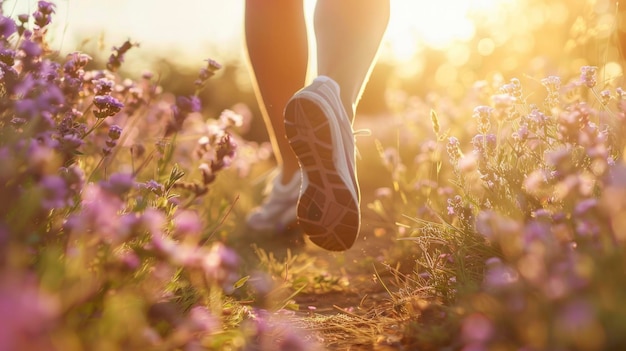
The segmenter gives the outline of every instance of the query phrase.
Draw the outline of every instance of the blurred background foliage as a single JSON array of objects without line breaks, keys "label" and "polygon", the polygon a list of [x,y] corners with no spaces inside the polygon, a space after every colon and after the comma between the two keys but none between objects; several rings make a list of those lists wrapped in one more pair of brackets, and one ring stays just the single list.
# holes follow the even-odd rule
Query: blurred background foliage
[{"label": "blurred background foliage", "polygon": [[[427,97],[431,94],[443,94],[454,102],[467,98],[475,81],[498,79],[507,81],[516,76],[526,86],[541,86],[540,80],[548,75],[575,76],[582,65],[598,66],[601,84],[616,80],[621,82],[624,64],[620,54],[620,35],[626,35],[626,27],[618,22],[618,4],[624,7],[622,1],[598,0],[529,0],[525,1],[510,1],[496,9],[471,12],[467,16],[474,20],[473,35],[452,41],[440,47],[429,46],[415,38],[415,42],[410,42],[409,34],[399,45],[405,45],[410,55],[401,57],[387,47],[382,47],[380,58],[374,69],[359,106],[358,113],[363,116],[381,115],[393,111],[397,91],[406,96]],[[229,58],[220,62],[225,67],[208,85],[200,96],[207,115],[216,115],[224,109],[238,105],[242,112],[249,110],[253,118],[251,128],[245,138],[259,142],[267,139],[251,84],[244,49],[221,52],[217,47],[206,50]],[[159,78],[164,89],[178,95],[191,94],[197,68],[180,64],[180,58],[172,59],[167,56],[150,53],[150,61],[146,62],[145,52],[139,60],[131,58],[125,68],[130,75],[139,75],[141,70],[149,67]],[[98,50],[99,43],[84,42],[84,51],[88,52]],[[197,58],[189,57],[189,61],[196,62]]]}]

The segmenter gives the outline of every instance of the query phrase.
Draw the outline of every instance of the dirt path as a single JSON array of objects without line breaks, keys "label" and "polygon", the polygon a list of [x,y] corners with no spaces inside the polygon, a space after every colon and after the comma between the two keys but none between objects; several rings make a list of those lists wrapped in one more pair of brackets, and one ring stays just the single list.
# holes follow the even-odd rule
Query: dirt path
[{"label": "dirt path", "polygon": [[270,236],[259,236],[251,238],[250,233],[243,237],[234,237],[230,245],[236,249],[250,269],[260,263],[256,250],[260,249],[275,256],[278,261],[286,258],[289,250],[292,255],[299,255],[313,260],[313,264],[303,274],[309,274],[320,279],[337,279],[336,283],[322,283],[319,289],[299,293],[293,298],[299,307],[295,314],[290,317],[290,323],[311,333],[328,350],[394,350],[399,344],[402,330],[393,317],[394,307],[391,297],[386,289],[397,290],[396,278],[382,261],[387,251],[395,242],[388,236],[374,236],[373,227],[366,219],[361,233],[354,246],[345,252],[329,252],[317,247],[296,230],[282,237]]}]

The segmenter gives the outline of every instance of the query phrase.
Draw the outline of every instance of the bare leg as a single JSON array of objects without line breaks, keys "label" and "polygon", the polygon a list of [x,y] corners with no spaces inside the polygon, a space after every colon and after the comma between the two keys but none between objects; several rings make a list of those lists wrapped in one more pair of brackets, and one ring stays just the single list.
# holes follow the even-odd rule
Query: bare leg
[{"label": "bare leg", "polygon": [[389,0],[318,0],[315,11],[314,23],[317,42],[317,74],[328,76],[337,82],[341,88],[341,98],[348,114],[352,118],[364,86],[368,78],[389,20],[390,8]]},{"label": "bare leg", "polygon": [[283,173],[282,183],[286,184],[299,169],[299,164],[286,138],[283,113],[286,103],[296,91],[303,87],[305,80],[308,56],[308,47],[306,27],[304,18],[302,1],[292,0],[275,0],[271,2],[256,0],[246,0],[245,13],[245,32],[247,48],[257,95],[274,151],[277,162]]}]

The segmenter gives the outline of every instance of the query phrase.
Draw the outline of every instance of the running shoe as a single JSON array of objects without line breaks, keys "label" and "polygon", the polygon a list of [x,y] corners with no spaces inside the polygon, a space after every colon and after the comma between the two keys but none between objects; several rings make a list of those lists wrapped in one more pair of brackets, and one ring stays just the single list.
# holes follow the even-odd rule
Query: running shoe
[{"label": "running shoe", "polygon": [[247,223],[250,228],[256,231],[274,231],[278,233],[284,232],[290,225],[296,223],[296,209],[302,182],[302,176],[301,172],[297,172],[287,184],[282,185],[282,173],[278,173],[265,190],[266,198],[260,206],[252,210],[247,217]]},{"label": "running shoe", "polygon": [[301,187],[297,210],[298,223],[313,243],[325,249],[333,251],[343,251],[352,247],[359,233],[361,219],[360,208],[360,193],[358,185],[355,160],[356,152],[354,136],[351,122],[340,98],[340,89],[337,83],[329,77],[319,76],[312,83],[295,94],[288,103],[285,110],[285,124],[288,140],[299,161],[302,171],[308,182]]}]

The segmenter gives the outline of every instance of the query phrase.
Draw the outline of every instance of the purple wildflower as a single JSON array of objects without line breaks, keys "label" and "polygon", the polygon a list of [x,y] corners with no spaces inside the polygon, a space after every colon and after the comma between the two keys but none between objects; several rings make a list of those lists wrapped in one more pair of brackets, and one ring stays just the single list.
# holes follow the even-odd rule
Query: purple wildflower
[{"label": "purple wildflower", "polygon": [[482,134],[478,134],[473,137],[472,142],[473,147],[475,153],[479,155],[481,158],[485,158],[489,156],[493,155],[496,149],[497,139],[495,134],[488,134],[486,135]]},{"label": "purple wildflower", "polygon": [[227,109],[220,114],[220,115],[219,119],[223,126],[227,128],[228,127],[239,127],[242,125],[243,121],[243,117],[239,114],[231,110]]},{"label": "purple wildflower", "polygon": [[514,105],[517,100],[516,98],[508,94],[497,94],[492,96],[492,100],[496,109],[500,111],[507,111]]},{"label": "purple wildflower", "polygon": [[116,72],[124,61],[124,56],[132,47],[139,46],[139,44],[133,43],[129,40],[127,40],[119,47],[113,47],[113,52],[110,56],[107,65],[107,69],[112,72]]},{"label": "purple wildflower", "polygon": [[78,195],[82,189],[85,183],[85,175],[83,170],[78,166],[74,164],[67,167],[61,167],[59,170],[60,175],[65,181],[68,190],[74,195]]},{"label": "purple wildflower", "polygon": [[2,314],[0,318],[0,347],[4,350],[52,350],[56,348],[51,343],[50,333],[60,312],[59,301],[51,296],[43,293],[35,280],[30,277],[18,277],[4,273],[0,280],[0,310]]},{"label": "purple wildflower", "polygon": [[122,128],[117,125],[113,125],[109,128],[108,137],[112,140],[118,140],[120,137],[122,132]]},{"label": "purple wildflower", "polygon": [[133,187],[134,183],[133,175],[129,173],[113,173],[107,181],[101,181],[100,186],[109,193],[120,197],[124,196]]},{"label": "purple wildflower", "polygon": [[38,10],[43,13],[45,14],[49,14],[54,13],[54,7],[56,6],[54,3],[46,1],[40,0],[38,3]]},{"label": "purple wildflower", "polygon": [[207,277],[213,282],[221,286],[226,293],[231,293],[234,289],[234,284],[238,278],[237,270],[239,265],[239,258],[236,252],[220,243],[216,243],[211,248],[209,252],[203,258],[202,266]]},{"label": "purple wildflower", "polygon": [[612,99],[611,92],[608,90],[603,90],[600,92],[601,102],[602,104],[606,106],[610,101]]},{"label": "purple wildflower", "polygon": [[512,78],[509,84],[506,84],[501,87],[500,90],[502,92],[510,95],[518,100],[522,98],[522,91],[521,82],[516,78]]},{"label": "purple wildflower", "polygon": [[95,95],[107,95],[111,93],[115,84],[114,81],[105,77],[104,77],[97,79],[93,80],[93,82],[95,86]]},{"label": "purple wildflower", "polygon": [[479,106],[474,109],[472,117],[477,119],[478,128],[479,134],[486,134],[491,127],[490,118],[494,110],[492,107],[486,106]]},{"label": "purple wildflower", "polygon": [[580,75],[580,79],[581,83],[589,88],[591,88],[595,87],[597,83],[596,76],[598,67],[594,66],[582,66],[580,69],[581,74]]},{"label": "purple wildflower", "polygon": [[96,118],[104,118],[112,116],[118,113],[125,105],[115,98],[109,95],[96,95],[93,99],[94,104],[98,109],[93,111]]},{"label": "purple wildflower", "polygon": [[201,102],[197,96],[192,96],[188,97],[184,96],[177,97],[176,106],[181,113],[199,112],[201,109]]},{"label": "purple wildflower", "polygon": [[541,80],[542,85],[549,91],[547,92],[555,92],[559,90],[560,89],[561,81],[560,77],[556,76],[548,76],[548,77]]},{"label": "purple wildflower", "polygon": [[172,106],[172,110],[173,118],[168,124],[166,129],[165,136],[168,136],[172,134],[181,130],[184,122],[190,113],[195,112],[199,112],[201,109],[201,101],[196,95],[188,97],[184,96],[179,96],[176,100],[176,104]]},{"label": "purple wildflower", "polygon": [[540,109],[534,108],[536,109],[532,109],[528,116],[528,119],[534,123],[538,128],[542,128],[545,126],[549,119],[546,115],[539,110]]},{"label": "purple wildflower", "polygon": [[575,205],[574,213],[579,216],[584,214],[590,211],[595,208],[598,204],[598,200],[594,198],[590,198],[584,200]]},{"label": "purple wildflower", "polygon": [[205,68],[201,68],[199,72],[198,77],[194,82],[194,85],[199,89],[203,88],[206,81],[214,75],[217,70],[221,69],[222,66],[217,62],[211,59],[207,59],[207,65]]},{"label": "purple wildflower", "polygon": [[477,313],[473,313],[465,318],[462,325],[462,336],[465,342],[469,344],[477,343],[482,345],[487,343],[491,338],[495,332],[495,328],[491,320],[483,314]]},{"label": "purple wildflower", "polygon": [[47,210],[63,208],[64,206],[68,205],[68,197],[69,193],[66,182],[62,177],[54,175],[47,175],[40,180],[39,185],[42,191],[41,206]]},{"label": "purple wildflower", "polygon": [[157,195],[163,195],[163,194],[165,190],[164,185],[161,184],[154,180],[149,180],[143,184],[143,187],[153,193]]},{"label": "purple wildflower", "polygon": [[175,216],[173,220],[174,226],[174,230],[175,236],[179,238],[192,237],[196,237],[200,235],[202,231],[203,227],[202,222],[200,218],[196,212],[192,211],[179,211]]},{"label": "purple wildflower", "polygon": [[237,148],[237,144],[230,134],[226,134],[221,137],[217,143],[216,148],[216,154],[217,160],[222,162],[226,165],[228,165],[228,161],[224,159],[234,157]]},{"label": "purple wildflower", "polygon": [[157,233],[156,235],[152,235],[150,247],[159,257],[179,266],[190,268],[199,268],[202,264],[204,255],[204,251],[197,247],[186,243],[181,244],[162,234]]},{"label": "purple wildflower", "polygon": [[122,250],[117,252],[115,256],[116,261],[121,265],[121,267],[130,271],[133,271],[139,268],[141,264],[141,260],[133,251],[127,250]]},{"label": "purple wildflower", "polygon": [[215,331],[219,328],[220,321],[214,316],[211,313],[206,307],[202,306],[194,306],[189,312],[188,317],[188,321],[190,329],[195,332],[199,331],[205,333],[209,333]]},{"label": "purple wildflower", "polygon": [[69,76],[76,78],[80,78],[84,72],[82,70],[87,64],[91,60],[91,56],[78,52],[74,52],[67,55],[66,61],[63,67],[64,73]]},{"label": "purple wildflower", "polygon": [[493,257],[486,261],[486,271],[483,283],[486,289],[491,290],[497,290],[506,289],[511,287],[519,281],[519,274],[516,270],[502,262],[499,258]]},{"label": "purple wildflower", "polygon": [[561,82],[560,77],[556,76],[550,76],[541,80],[542,85],[546,88],[548,92],[548,96],[546,98],[545,103],[548,109],[552,109],[558,105],[559,97],[559,91],[561,86]]},{"label": "purple wildflower", "polygon": [[20,44],[20,49],[24,55],[26,59],[31,59],[31,60],[36,57],[39,57],[43,52],[43,50],[39,44],[30,40],[25,40]]},{"label": "purple wildflower", "polygon": [[0,15],[0,37],[8,38],[10,36],[17,31],[17,27],[13,19]]},{"label": "purple wildflower", "polygon": [[529,135],[529,131],[528,126],[526,123],[521,123],[517,131],[512,134],[513,139],[520,142],[524,142],[528,139]]},{"label": "purple wildflower", "polygon": [[84,235],[92,235],[97,238],[108,243],[117,244],[124,240],[125,231],[121,231],[121,223],[118,212],[122,209],[123,204],[122,200],[116,195],[95,184],[89,184],[84,189],[82,193],[82,207],[81,211],[71,216],[66,223],[66,228],[73,233]]},{"label": "purple wildflower", "polygon": [[448,205],[447,207],[447,211],[448,215],[452,216],[456,214],[458,216],[461,211],[461,209],[463,205],[463,201],[461,196],[459,195],[454,196],[456,197],[447,200]]},{"label": "purple wildflower", "polygon": [[577,299],[568,303],[561,308],[556,326],[559,330],[561,332],[573,338],[579,333],[587,333],[582,335],[589,335],[590,329],[595,327],[597,325],[595,320],[596,318],[593,306],[587,301],[581,299]]},{"label": "purple wildflower", "polygon": [[164,227],[165,219],[163,213],[157,210],[152,208],[147,208],[149,209],[145,210],[141,217],[142,223],[143,228],[153,237],[158,235],[162,235],[163,225]]},{"label": "purple wildflower", "polygon": [[107,156],[111,154],[113,148],[117,145],[117,141],[120,137],[122,132],[122,128],[116,125],[112,125],[109,129],[108,136],[107,140],[105,142],[106,146],[103,149],[103,153],[106,157]]},{"label": "purple wildflower", "polygon": [[448,142],[446,146],[446,150],[448,154],[451,163],[456,166],[461,156],[460,148],[460,144],[459,140],[455,137],[448,137]]}]

